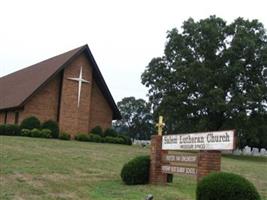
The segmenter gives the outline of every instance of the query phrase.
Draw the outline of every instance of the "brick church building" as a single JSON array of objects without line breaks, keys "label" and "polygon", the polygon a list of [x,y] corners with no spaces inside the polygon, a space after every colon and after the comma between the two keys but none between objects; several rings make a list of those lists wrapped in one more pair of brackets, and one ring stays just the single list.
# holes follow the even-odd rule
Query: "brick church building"
[{"label": "brick church building", "polygon": [[105,129],[111,126],[112,120],[121,118],[120,113],[106,84],[104,79],[93,57],[88,45],[85,45],[41,62],[0,78],[0,124],[20,124],[23,119],[30,116],[36,116],[42,122],[51,119],[58,122],[61,131],[64,131],[73,135],[79,132],[87,133],[93,128],[98,125]]}]

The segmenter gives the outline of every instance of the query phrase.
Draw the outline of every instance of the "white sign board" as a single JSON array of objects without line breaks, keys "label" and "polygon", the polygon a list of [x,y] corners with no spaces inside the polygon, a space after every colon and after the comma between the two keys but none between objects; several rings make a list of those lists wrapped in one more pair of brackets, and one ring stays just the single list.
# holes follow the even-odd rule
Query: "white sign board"
[{"label": "white sign board", "polygon": [[167,135],[163,136],[162,141],[162,149],[165,150],[233,150],[234,148],[234,141],[235,143],[234,134],[234,130],[228,130],[224,131],[209,132],[197,133],[182,134],[172,135]]}]

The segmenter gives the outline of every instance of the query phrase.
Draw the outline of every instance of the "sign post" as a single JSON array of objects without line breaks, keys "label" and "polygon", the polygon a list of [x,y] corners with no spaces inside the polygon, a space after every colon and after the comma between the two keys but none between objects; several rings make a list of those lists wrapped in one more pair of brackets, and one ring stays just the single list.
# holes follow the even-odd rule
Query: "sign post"
[{"label": "sign post", "polygon": [[162,150],[162,132],[163,128],[165,125],[163,122],[163,117],[161,116],[159,117],[159,121],[156,125],[158,128],[158,133],[157,135],[153,135],[151,139],[150,159],[150,169],[149,182],[153,184],[166,184],[167,182],[167,174],[162,172],[161,166],[163,165],[163,161],[162,158],[167,152],[168,151]]}]

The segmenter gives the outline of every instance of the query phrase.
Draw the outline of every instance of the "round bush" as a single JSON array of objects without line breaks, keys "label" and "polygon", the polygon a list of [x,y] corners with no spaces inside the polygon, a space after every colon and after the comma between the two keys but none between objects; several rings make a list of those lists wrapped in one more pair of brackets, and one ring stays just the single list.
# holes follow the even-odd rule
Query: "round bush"
[{"label": "round bush", "polygon": [[22,129],[21,132],[21,136],[24,136],[31,137],[31,130],[27,129]]},{"label": "round bush", "polygon": [[39,137],[46,138],[51,138],[52,136],[52,131],[49,129],[41,129],[41,136]]},{"label": "round bush", "polygon": [[196,192],[197,200],[215,200],[213,199],[220,200],[260,200],[260,197],[256,189],[253,184],[243,177],[235,174],[222,172],[220,173],[212,173],[205,177],[198,183]]},{"label": "round bush", "polygon": [[42,125],[42,129],[47,129],[51,130],[52,134],[53,139],[54,138],[58,138],[59,136],[59,128],[58,123],[52,120],[47,120],[49,121],[45,121]]},{"label": "round bush", "polygon": [[121,177],[124,183],[128,185],[147,184],[149,180],[149,173],[150,161],[150,157],[148,156],[138,156],[130,161],[124,165],[121,171]]},{"label": "round bush", "polygon": [[26,118],[21,122],[20,128],[23,129],[27,129],[31,130],[35,128],[38,129],[40,128],[40,124],[41,124],[38,118],[37,118],[33,116]]},{"label": "round bush", "polygon": [[33,129],[29,132],[31,132],[30,135],[32,137],[41,137],[42,135],[41,130],[40,130],[36,128]]}]

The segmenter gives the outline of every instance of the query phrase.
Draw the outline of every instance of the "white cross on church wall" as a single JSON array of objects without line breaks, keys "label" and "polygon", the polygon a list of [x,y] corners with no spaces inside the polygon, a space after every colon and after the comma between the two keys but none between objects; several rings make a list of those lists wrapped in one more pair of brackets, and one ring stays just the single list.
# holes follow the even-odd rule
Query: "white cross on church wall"
[{"label": "white cross on church wall", "polygon": [[81,65],[79,77],[77,78],[67,78],[70,80],[79,82],[78,83],[78,96],[77,107],[79,107],[81,94],[82,84],[83,83],[88,83],[90,82],[82,78],[82,72],[83,74],[82,70],[82,66]]}]

